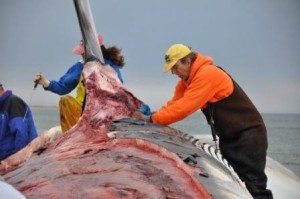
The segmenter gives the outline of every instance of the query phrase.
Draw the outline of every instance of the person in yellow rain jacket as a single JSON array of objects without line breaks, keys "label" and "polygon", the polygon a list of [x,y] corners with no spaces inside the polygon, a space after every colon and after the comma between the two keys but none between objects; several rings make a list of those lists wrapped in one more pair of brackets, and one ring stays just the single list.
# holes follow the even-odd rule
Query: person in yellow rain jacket
[{"label": "person in yellow rain jacket", "polygon": [[[76,124],[81,115],[84,103],[85,93],[85,88],[83,84],[82,79],[83,61],[81,60],[71,66],[63,76],[57,81],[53,80],[49,81],[42,73],[39,73],[35,76],[34,81],[38,81],[38,84],[42,85],[45,90],[61,95],[63,95],[60,99],[59,103],[60,117],[60,122],[63,134],[69,129]],[[115,46],[110,47],[106,48],[104,45],[103,39],[101,35],[98,35],[98,41],[102,51],[104,58],[104,62],[112,67],[115,71],[120,81],[123,83],[123,79],[121,74],[120,69],[125,65],[124,58],[121,54],[121,49]],[[82,56],[84,52],[84,47],[82,43],[79,43],[72,51],[76,54]],[[69,95],[66,95],[76,88],[77,86],[76,96],[75,98]]]},{"label": "person in yellow rain jacket", "polygon": [[171,99],[157,111],[148,116],[137,113],[136,117],[147,121],[159,124],[168,125],[181,120],[198,110],[202,111],[206,117],[208,123],[211,127],[213,136],[219,136],[219,147],[222,154],[228,161],[243,181],[251,194],[255,198],[273,198],[271,191],[267,189],[267,177],[264,171],[266,162],[266,153],[268,145],[266,128],[263,120],[259,112],[249,98],[241,88],[227,72],[214,64],[213,59],[198,52],[192,51],[190,47],[182,44],[175,44],[168,49],[165,55],[165,64],[163,68],[163,72],[171,71],[173,74],[177,75],[180,79],[176,86],[173,98]]}]

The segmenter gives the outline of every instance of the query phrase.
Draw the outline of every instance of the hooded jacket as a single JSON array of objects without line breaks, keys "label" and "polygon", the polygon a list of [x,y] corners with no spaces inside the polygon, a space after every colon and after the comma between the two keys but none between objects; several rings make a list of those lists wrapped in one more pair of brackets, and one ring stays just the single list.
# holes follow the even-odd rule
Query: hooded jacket
[{"label": "hooded jacket", "polygon": [[224,71],[220,68],[213,65],[213,60],[198,53],[197,58],[191,66],[190,75],[187,81],[180,80],[177,85],[173,98],[157,112],[152,115],[152,122],[167,125],[180,120],[200,109],[204,114],[208,122],[212,128],[212,135],[218,135],[219,139],[219,145],[222,155],[234,169],[245,184],[251,194],[260,198],[272,198],[272,192],[266,189],[267,181],[267,177],[264,171],[266,162],[266,153],[268,145],[266,128],[263,119],[258,111],[247,95],[233,79]]},{"label": "hooded jacket", "polygon": [[233,83],[231,79],[224,71],[217,67],[213,65],[213,59],[207,56],[204,56],[197,52],[195,61],[192,63],[190,72],[189,77],[187,81],[181,80],[177,83],[174,94],[171,100],[166,103],[163,107],[152,115],[152,119],[153,123],[157,123],[167,125],[181,120],[198,110],[203,109],[207,107],[208,103],[213,103],[223,99],[229,96],[233,91]]},{"label": "hooded jacket", "polygon": [[[35,138],[37,137],[37,133],[31,111],[28,105],[19,97],[12,94],[12,91],[6,91],[3,96],[0,97],[0,160],[2,160],[18,151],[24,147]],[[26,112],[26,117],[24,117]]]}]

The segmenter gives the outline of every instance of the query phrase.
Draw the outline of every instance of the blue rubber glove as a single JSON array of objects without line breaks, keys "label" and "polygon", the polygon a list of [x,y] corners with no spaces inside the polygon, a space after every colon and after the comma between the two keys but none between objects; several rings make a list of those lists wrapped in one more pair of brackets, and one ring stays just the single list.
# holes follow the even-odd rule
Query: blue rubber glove
[{"label": "blue rubber glove", "polygon": [[151,111],[150,107],[146,104],[144,103],[140,106],[139,111],[140,112],[144,114],[144,115],[149,116],[151,115]]}]

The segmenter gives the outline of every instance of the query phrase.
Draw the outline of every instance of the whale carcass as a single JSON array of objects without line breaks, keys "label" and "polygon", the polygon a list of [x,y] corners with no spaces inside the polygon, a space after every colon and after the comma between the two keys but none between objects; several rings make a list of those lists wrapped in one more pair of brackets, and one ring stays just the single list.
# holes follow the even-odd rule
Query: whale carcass
[{"label": "whale carcass", "polygon": [[86,55],[83,73],[87,96],[86,103],[82,116],[76,125],[67,132],[55,140],[50,130],[39,137],[19,152],[1,162],[0,171],[6,181],[20,191],[28,198],[36,199],[45,198],[103,198],[107,199],[128,198],[145,198],[149,199],[178,198],[190,199],[199,198],[251,198],[250,194],[229,165],[214,148],[182,132],[170,127],[152,124],[141,121],[132,117],[143,102],[137,98],[121,84],[113,70],[109,66],[103,65],[93,26],[85,26],[90,16],[85,14],[84,9],[88,8],[87,1],[78,1],[73,1],[80,5],[77,9],[85,46]]},{"label": "whale carcass", "polygon": [[[226,163],[221,163],[222,157],[212,147],[204,144],[190,136],[170,127],[151,124],[130,117],[138,108],[143,103],[122,86],[115,74],[110,68],[96,61],[85,63],[83,72],[87,94],[87,100],[85,109],[78,123],[66,133],[51,143],[47,140],[39,138],[35,142],[42,142],[34,148],[30,145],[19,152],[24,157],[32,157],[27,160],[6,168],[4,172],[4,179],[15,187],[29,198],[244,198],[251,197],[238,178]],[[17,158],[11,157],[6,160],[8,164]]]}]

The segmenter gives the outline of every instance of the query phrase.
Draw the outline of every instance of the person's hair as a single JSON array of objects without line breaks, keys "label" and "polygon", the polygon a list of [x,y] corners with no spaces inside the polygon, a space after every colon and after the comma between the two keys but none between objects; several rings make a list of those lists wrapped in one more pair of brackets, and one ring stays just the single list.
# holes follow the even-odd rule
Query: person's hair
[{"label": "person's hair", "polygon": [[3,92],[4,89],[2,84],[0,82],[0,90],[2,90]]},{"label": "person's hair", "polygon": [[180,60],[183,64],[186,63],[187,60],[190,59],[192,64],[196,59],[197,56],[195,52],[192,52],[190,53],[184,57]]},{"label": "person's hair", "polygon": [[122,54],[121,53],[121,49],[116,46],[111,46],[106,48],[104,45],[101,45],[101,50],[104,58],[109,60],[116,64],[119,68],[123,68],[123,67],[125,64],[124,58]]}]

